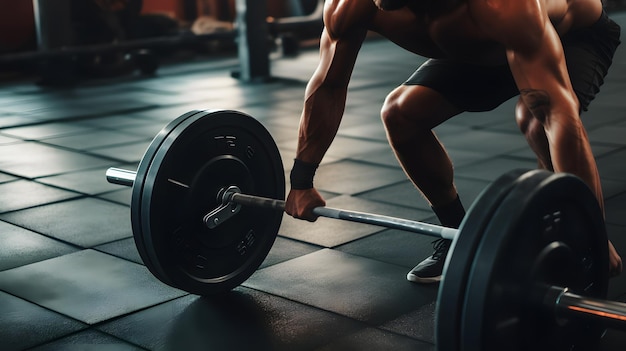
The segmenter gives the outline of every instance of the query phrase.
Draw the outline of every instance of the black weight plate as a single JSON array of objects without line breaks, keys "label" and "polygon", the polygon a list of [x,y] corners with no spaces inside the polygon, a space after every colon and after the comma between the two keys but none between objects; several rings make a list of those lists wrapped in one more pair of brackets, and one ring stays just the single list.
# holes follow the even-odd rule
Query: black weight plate
[{"label": "black weight plate", "polygon": [[605,298],[608,287],[608,249],[603,217],[596,198],[584,182],[573,175],[543,171],[536,171],[522,178],[504,199],[488,225],[479,244],[467,284],[461,326],[461,350],[593,350],[604,331],[602,327],[583,320],[557,320],[554,315],[554,306],[545,306],[546,286],[554,285],[568,288],[574,293],[597,298]]},{"label": "black weight plate", "polygon": [[150,259],[145,249],[141,226],[141,204],[143,196],[145,179],[149,168],[156,153],[159,149],[164,141],[177,126],[194,115],[205,112],[197,110],[195,110],[184,114],[169,123],[155,136],[145,152],[138,167],[135,179],[133,183],[131,202],[131,218],[134,241],[142,260],[154,275],[161,279],[163,276],[154,270],[155,265],[151,263]]},{"label": "black weight plate", "polygon": [[244,207],[232,218],[213,229],[206,228],[202,220],[203,216],[220,205],[217,196],[219,190],[231,185],[236,185],[246,194],[283,199],[285,194],[284,174],[279,152],[272,138],[263,125],[250,116],[234,111],[206,111],[190,115],[173,128],[160,144],[144,174],[143,189],[137,202],[133,201],[133,207],[137,206],[137,217],[133,218],[133,223],[138,222],[136,236],[141,236],[147,259],[146,265],[157,278],[170,285],[195,294],[206,295],[225,292],[245,281],[260,265],[271,248],[277,234],[283,213],[269,209]]},{"label": "black weight plate", "polygon": [[525,174],[528,170],[513,170],[501,176],[484,190],[481,193],[471,206],[459,228],[459,233],[453,242],[444,267],[444,277],[440,284],[436,309],[435,328],[437,350],[455,351],[460,349],[459,339],[461,318],[466,284],[469,276],[471,265],[474,260],[476,249],[481,240],[485,228],[490,222],[493,215],[503,198],[507,195],[521,175]]}]

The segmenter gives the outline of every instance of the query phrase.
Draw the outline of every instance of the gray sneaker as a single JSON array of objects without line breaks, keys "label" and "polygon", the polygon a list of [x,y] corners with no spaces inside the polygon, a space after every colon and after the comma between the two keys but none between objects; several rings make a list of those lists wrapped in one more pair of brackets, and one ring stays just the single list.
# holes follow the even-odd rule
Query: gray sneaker
[{"label": "gray sneaker", "polygon": [[445,260],[451,244],[451,240],[445,239],[438,239],[433,242],[434,253],[429,257],[422,261],[407,274],[407,280],[418,283],[434,283],[439,282],[442,278]]}]

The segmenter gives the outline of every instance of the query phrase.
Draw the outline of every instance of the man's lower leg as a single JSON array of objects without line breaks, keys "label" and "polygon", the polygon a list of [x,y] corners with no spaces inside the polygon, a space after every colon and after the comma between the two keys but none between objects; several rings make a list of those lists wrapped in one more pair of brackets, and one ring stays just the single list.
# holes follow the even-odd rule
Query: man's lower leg
[{"label": "man's lower leg", "polygon": [[[407,280],[418,283],[433,283],[438,282],[442,279],[445,260],[451,244],[451,240],[443,239],[433,240],[434,253],[428,257],[411,270],[407,275]],[[433,206],[432,208],[442,225],[447,227],[458,228],[465,214],[465,210],[458,195],[452,202],[441,206]]]}]

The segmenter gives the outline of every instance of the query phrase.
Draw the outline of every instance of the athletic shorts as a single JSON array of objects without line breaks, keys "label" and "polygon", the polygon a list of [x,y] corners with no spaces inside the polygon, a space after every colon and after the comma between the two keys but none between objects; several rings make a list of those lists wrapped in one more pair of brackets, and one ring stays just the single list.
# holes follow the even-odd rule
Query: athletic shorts
[{"label": "athletic shorts", "polygon": [[[457,107],[467,111],[475,112],[492,110],[512,97],[519,95],[519,91],[516,86],[508,65],[489,66],[464,63],[447,59],[429,59],[416,70],[404,85],[422,85],[438,91],[450,102]],[[581,111],[586,111],[589,104],[598,92],[611,65],[614,54],[620,42],[621,27],[613,21],[603,12],[601,17],[593,26],[572,30],[561,37],[571,82],[581,105]]]}]

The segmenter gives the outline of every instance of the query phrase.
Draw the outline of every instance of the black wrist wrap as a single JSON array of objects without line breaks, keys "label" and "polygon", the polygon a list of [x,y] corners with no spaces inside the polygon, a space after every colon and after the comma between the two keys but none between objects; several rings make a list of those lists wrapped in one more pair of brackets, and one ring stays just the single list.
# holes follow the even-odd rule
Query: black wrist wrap
[{"label": "black wrist wrap", "polygon": [[291,189],[298,190],[304,190],[313,188],[313,180],[316,170],[319,165],[305,162],[294,158],[294,164],[290,174]]}]

